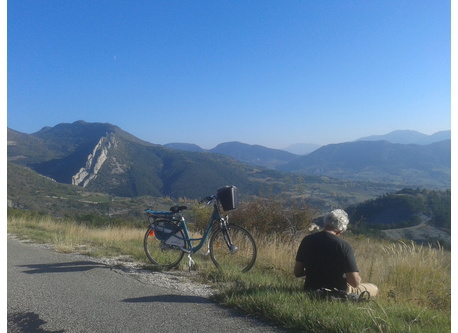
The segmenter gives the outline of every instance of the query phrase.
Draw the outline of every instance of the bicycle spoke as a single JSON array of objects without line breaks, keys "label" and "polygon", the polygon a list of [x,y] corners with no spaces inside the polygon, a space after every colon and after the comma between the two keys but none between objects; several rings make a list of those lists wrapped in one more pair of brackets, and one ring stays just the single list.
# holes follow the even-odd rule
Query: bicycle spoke
[{"label": "bicycle spoke", "polygon": [[[179,264],[182,259],[184,255],[184,252],[176,249],[173,249],[156,238],[155,232],[153,229],[149,228],[146,233],[144,239],[144,249],[147,256],[151,263],[155,265],[159,266],[163,268],[172,268]],[[180,230],[181,234],[181,237],[184,238],[183,234]]]},{"label": "bicycle spoke", "polygon": [[251,269],[255,262],[257,254],[257,251],[254,239],[244,228],[235,225],[231,225],[226,228],[233,246],[228,246],[223,233],[223,229],[219,229],[214,232],[210,240],[210,251],[211,259],[217,267],[227,270],[233,270],[245,272]]}]

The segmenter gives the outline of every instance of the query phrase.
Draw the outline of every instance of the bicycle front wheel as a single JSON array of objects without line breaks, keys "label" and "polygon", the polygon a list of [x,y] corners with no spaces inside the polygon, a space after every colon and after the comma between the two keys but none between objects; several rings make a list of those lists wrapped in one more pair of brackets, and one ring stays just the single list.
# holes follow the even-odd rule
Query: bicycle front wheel
[{"label": "bicycle front wheel", "polygon": [[244,272],[249,271],[253,266],[256,260],[257,254],[257,249],[254,239],[246,229],[236,225],[229,225],[223,229],[219,228],[212,234],[209,245],[211,258],[214,264],[219,268],[227,270],[234,270]]},{"label": "bicycle front wheel", "polygon": [[[144,249],[147,257],[151,263],[162,268],[170,269],[178,265],[184,256],[184,252],[177,249],[175,249],[161,241],[155,236],[155,231],[150,227],[147,231],[144,237]],[[184,233],[180,230],[179,232],[182,239],[184,239]]]}]

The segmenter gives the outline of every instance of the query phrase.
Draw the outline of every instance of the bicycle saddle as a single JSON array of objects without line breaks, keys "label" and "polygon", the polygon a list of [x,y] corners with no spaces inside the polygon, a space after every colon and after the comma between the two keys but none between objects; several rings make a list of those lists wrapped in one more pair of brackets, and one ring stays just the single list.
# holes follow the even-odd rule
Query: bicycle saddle
[{"label": "bicycle saddle", "polygon": [[185,206],[181,206],[175,205],[170,208],[170,211],[173,213],[178,213],[182,211],[187,209],[187,207]]}]

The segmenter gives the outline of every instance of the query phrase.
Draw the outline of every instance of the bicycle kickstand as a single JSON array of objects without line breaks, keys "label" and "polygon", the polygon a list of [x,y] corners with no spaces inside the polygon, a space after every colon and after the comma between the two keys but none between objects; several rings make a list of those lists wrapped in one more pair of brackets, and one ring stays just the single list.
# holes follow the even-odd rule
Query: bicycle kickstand
[{"label": "bicycle kickstand", "polygon": [[189,265],[188,263],[189,267],[189,272],[191,272],[192,267],[196,266],[195,265],[195,263],[193,259],[192,258],[190,253],[188,253]]}]

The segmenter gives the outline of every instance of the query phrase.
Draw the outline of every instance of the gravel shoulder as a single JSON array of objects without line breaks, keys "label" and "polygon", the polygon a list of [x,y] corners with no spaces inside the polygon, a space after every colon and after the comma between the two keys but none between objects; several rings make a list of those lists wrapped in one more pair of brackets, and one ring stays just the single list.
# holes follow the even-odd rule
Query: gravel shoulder
[{"label": "gravel shoulder", "polygon": [[[108,266],[112,270],[121,274],[128,275],[144,283],[150,283],[155,285],[159,285],[164,288],[170,289],[192,294],[197,296],[209,298],[218,292],[214,289],[209,285],[203,284],[197,281],[198,272],[193,271],[189,272],[182,271],[154,272],[150,270],[144,269],[145,264],[140,262],[135,262],[128,256],[122,256],[110,258],[99,258],[77,253],[71,255],[83,261],[88,261],[88,260]],[[8,234],[8,237],[33,246],[51,250],[55,250],[53,246],[49,244],[40,244],[18,238],[16,235]]]}]

